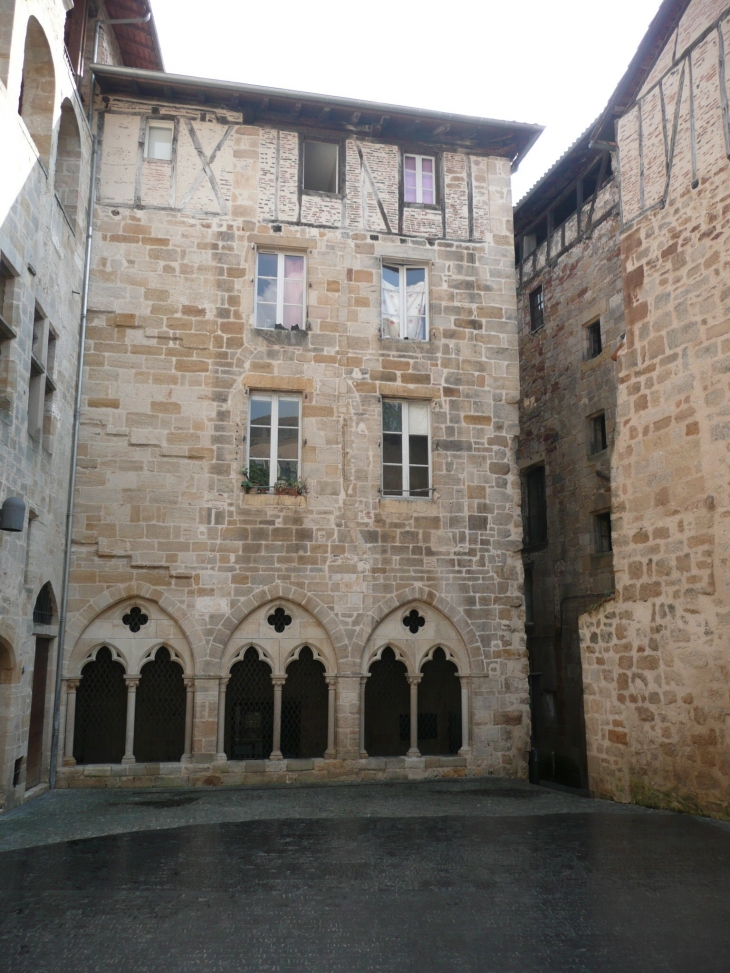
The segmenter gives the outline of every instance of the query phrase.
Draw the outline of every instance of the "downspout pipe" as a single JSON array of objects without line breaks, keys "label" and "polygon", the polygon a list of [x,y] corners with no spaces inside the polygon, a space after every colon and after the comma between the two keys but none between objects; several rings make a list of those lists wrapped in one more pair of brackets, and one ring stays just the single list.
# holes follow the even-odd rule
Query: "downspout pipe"
[{"label": "downspout pipe", "polygon": [[[87,330],[89,297],[99,146],[98,136],[93,132],[94,98],[94,76],[92,72],[90,79],[90,95],[89,124],[92,135],[92,142],[84,266],[82,284],[76,392],[73,419],[68,501],[67,506],[63,574],[57,650],[49,782],[51,790],[56,787],[60,734],[60,717],[64,654],[67,620],[77,466],[82,400],[82,384],[85,355],[85,343]],[[125,19],[97,21],[95,31],[93,64],[97,61],[100,29],[103,24],[142,24],[150,21],[152,15],[150,11],[146,17]]]}]

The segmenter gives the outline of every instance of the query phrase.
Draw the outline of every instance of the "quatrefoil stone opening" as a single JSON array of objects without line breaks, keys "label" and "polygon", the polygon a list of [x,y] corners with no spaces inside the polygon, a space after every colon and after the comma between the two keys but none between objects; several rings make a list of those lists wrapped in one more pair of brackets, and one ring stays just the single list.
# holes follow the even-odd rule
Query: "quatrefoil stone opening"
[{"label": "quatrefoil stone opening", "polygon": [[415,635],[425,624],[425,619],[416,609],[412,609],[403,619],[403,625],[409,629],[411,633]]},{"label": "quatrefoil stone opening", "polygon": [[292,623],[292,617],[281,607],[277,607],[272,614],[269,615],[267,619],[268,624],[272,626],[276,632],[280,634],[284,632],[286,628]]},{"label": "quatrefoil stone opening", "polygon": [[147,624],[149,620],[148,616],[138,607],[136,606],[131,608],[129,612],[122,617],[123,624],[129,628],[132,633],[138,632],[140,628]]}]

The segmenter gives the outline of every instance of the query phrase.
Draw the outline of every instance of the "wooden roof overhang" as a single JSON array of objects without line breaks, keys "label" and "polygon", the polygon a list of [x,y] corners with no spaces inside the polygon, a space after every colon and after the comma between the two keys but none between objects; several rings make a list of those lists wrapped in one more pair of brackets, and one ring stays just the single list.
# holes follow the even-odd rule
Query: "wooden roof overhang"
[{"label": "wooden roof overhang", "polygon": [[[156,71],[164,71],[164,65],[157,31],[153,15],[148,23],[116,25],[111,25],[125,65],[134,68]],[[140,19],[146,17],[151,11],[149,0],[106,0],[106,8],[111,19]]]},{"label": "wooden roof overhang", "polygon": [[241,113],[244,124],[261,124],[377,138],[381,141],[428,145],[435,148],[464,150],[477,154],[508,158],[515,170],[543,130],[542,126],[417,109],[332,96],[176,75],[153,71],[106,65],[94,65],[93,70],[102,95],[115,95],[147,100],[205,107],[213,111],[217,107]]}]

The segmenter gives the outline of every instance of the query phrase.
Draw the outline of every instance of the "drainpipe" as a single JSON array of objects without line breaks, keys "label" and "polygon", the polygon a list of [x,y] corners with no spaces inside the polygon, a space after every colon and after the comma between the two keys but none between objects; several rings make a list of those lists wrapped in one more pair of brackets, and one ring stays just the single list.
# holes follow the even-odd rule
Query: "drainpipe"
[{"label": "drainpipe", "polygon": [[[94,75],[92,70],[90,77],[90,95],[89,124],[92,134],[91,168],[88,201],[87,227],[82,288],[76,392],[73,422],[68,501],[67,506],[63,577],[58,636],[49,783],[52,790],[56,784],[60,727],[60,710],[70,573],[77,462],[82,400],[82,383],[88,315],[88,310],[96,187],[98,164],[98,137],[93,131],[94,97]],[[97,21],[95,29],[93,65],[97,60],[100,30],[103,25],[128,24],[141,24],[149,22],[152,16],[150,11],[144,18],[137,18]]]}]

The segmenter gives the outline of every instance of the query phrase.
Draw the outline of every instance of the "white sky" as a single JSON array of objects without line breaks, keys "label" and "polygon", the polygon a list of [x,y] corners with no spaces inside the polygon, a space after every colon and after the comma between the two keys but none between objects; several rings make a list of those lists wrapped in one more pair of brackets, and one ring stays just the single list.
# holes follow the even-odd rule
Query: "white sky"
[{"label": "white sky", "polygon": [[661,0],[406,0],[257,0],[152,0],[167,71],[171,72],[425,108],[542,124],[547,128],[514,178],[514,199],[523,195],[601,111],[629,62]]}]

